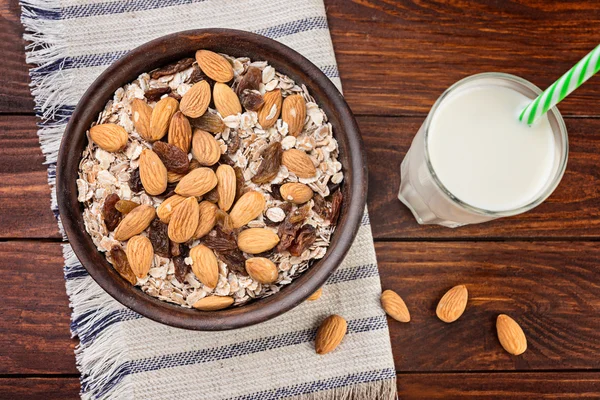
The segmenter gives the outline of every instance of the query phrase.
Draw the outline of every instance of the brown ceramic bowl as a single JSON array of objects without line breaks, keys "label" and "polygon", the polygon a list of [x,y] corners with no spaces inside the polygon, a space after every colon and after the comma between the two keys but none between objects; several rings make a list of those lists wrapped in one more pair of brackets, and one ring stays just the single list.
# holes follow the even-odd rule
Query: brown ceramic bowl
[{"label": "brown ceramic bowl", "polygon": [[[257,324],[279,315],[298,305],[321,286],[340,264],[352,243],[358,229],[365,206],[367,186],[367,171],[361,136],[355,120],[343,97],[331,82],[318,68],[297,52],[271,39],[247,32],[224,29],[203,29],[182,32],[158,38],[133,50],[113,64],[92,84],[80,101],[69,122],[61,144],[57,167],[57,191],[59,208],[63,225],[71,245],[81,263],[97,283],[120,303],[153,320],[176,327],[198,330],[225,330]],[[299,83],[304,83],[329,118],[340,147],[340,158],[345,176],[343,187],[344,201],[337,227],[326,255],[278,293],[241,306],[213,312],[204,312],[168,303],[149,296],[123,279],[106,260],[104,254],[98,251],[85,229],[82,216],[82,204],[78,203],[76,181],[81,155],[87,141],[85,133],[117,88],[137,78],[140,74],[185,57],[193,56],[197,49],[207,49],[236,56],[247,56],[254,60],[264,60]]]}]

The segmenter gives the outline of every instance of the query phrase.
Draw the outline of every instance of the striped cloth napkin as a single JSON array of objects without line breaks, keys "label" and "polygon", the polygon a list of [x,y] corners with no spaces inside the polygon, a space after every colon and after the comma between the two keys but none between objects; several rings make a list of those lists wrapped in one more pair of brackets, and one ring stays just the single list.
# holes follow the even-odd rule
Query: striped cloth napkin
[{"label": "striped cloth napkin", "polygon": [[[325,285],[321,299],[303,304],[275,319],[252,327],[226,332],[194,332],[169,327],[149,320],[120,305],[102,290],[83,269],[68,244],[64,245],[66,286],[72,309],[72,334],[80,339],[76,352],[77,365],[81,373],[81,396],[85,399],[242,399],[246,400],[291,399],[392,399],[396,397],[395,373],[386,318],[379,304],[380,284],[368,215],[366,211],[357,237],[345,260]],[[48,165],[49,183],[54,191],[55,163],[61,138],[67,121],[79,99],[90,84],[107,66],[133,48],[154,38],[177,31],[207,27],[221,27],[247,30],[273,38],[297,50],[322,69],[341,90],[340,82],[322,0],[252,0],[243,2],[229,0],[22,0],[22,21],[27,31],[25,38],[32,43],[27,49],[27,61],[38,66],[31,70],[32,90],[36,103],[36,111],[42,120],[38,134]],[[323,357],[314,352],[315,329],[325,317],[334,313],[342,315],[348,322],[348,334],[337,350]],[[56,199],[53,195],[52,208],[57,215]]]}]

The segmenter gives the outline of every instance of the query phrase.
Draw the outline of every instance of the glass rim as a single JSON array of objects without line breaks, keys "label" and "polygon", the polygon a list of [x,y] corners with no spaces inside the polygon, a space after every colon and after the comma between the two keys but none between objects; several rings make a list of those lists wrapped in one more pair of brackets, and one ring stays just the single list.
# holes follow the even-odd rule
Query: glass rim
[{"label": "glass rim", "polygon": [[547,113],[552,113],[558,125],[559,133],[563,141],[563,148],[559,165],[557,171],[549,182],[550,184],[532,201],[522,206],[511,209],[499,211],[488,210],[469,204],[455,196],[452,192],[448,190],[438,177],[434,169],[430,159],[428,143],[429,129],[434,114],[444,100],[457,89],[467,83],[484,78],[492,78],[510,81],[521,85],[528,89],[532,90],[536,96],[543,92],[541,89],[532,83],[524,79],[514,75],[506,73],[494,72],[487,72],[473,75],[464,78],[456,82],[444,91],[434,104],[426,117],[424,124],[424,149],[426,164],[429,171],[435,183],[448,198],[460,206],[474,213],[486,216],[499,217],[512,216],[526,212],[536,207],[549,197],[554,191],[563,177],[568,159],[568,154],[569,148],[567,130],[563,118],[556,106],[550,109]]}]

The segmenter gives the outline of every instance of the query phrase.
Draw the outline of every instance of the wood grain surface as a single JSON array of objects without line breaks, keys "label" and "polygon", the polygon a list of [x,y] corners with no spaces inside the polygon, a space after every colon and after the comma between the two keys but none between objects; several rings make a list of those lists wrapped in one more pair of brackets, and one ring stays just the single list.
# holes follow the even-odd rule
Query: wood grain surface
[{"label": "wood grain surface", "polygon": [[[600,9],[595,1],[481,0],[466,2],[459,0],[324,0],[346,98],[358,118],[367,149],[370,173],[369,205],[383,287],[401,293],[412,313],[409,325],[390,321],[390,332],[398,376],[398,392],[401,399],[600,399],[600,271],[599,267],[600,211],[599,188],[600,170],[599,78],[593,78],[560,105],[569,131],[570,143],[569,165],[562,183],[550,199],[529,214],[453,230],[417,224],[396,198],[399,184],[399,165],[426,113],[443,90],[460,78],[479,72],[498,71],[517,74],[544,88],[600,42]],[[77,399],[79,387],[73,352],[76,340],[70,338],[68,301],[65,293],[58,231],[51,210],[46,168],[38,144],[33,107],[17,0],[0,0],[0,70],[5,83],[0,94],[0,258],[1,297],[0,321],[0,399]],[[517,358],[502,351],[495,334],[494,323],[497,313],[508,313],[521,324],[529,340],[528,352]],[[466,284],[471,295],[465,314],[453,324],[444,324],[435,317],[436,302],[446,290],[457,283]]]}]

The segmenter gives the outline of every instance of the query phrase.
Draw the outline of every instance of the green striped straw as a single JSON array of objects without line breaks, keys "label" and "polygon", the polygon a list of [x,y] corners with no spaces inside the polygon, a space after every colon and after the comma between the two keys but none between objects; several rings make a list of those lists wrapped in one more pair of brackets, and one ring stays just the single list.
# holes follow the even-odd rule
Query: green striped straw
[{"label": "green striped straw", "polygon": [[539,117],[544,114],[591,77],[600,70],[600,45],[599,45],[582,59],[572,68],[528,105],[521,113],[519,117],[519,121],[526,121],[529,126]]}]

